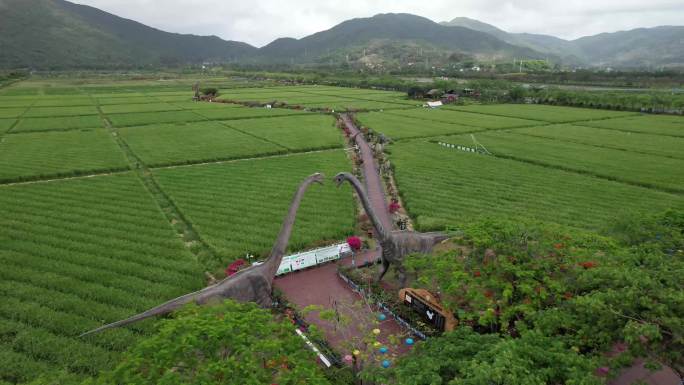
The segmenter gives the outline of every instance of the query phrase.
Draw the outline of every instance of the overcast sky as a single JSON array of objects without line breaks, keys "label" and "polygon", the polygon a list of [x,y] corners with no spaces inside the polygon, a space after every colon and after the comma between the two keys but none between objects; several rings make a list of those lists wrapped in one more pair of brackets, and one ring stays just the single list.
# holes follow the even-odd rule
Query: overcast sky
[{"label": "overcast sky", "polygon": [[227,40],[243,41],[256,46],[262,46],[279,37],[291,37],[300,38],[319,31],[328,29],[345,20],[357,17],[368,17],[378,13],[401,12],[417,14],[439,22],[462,16],[473,18],[492,24],[510,32],[524,32],[548,34],[569,39],[606,32],[661,25],[684,25],[684,0],[528,0],[508,1],[484,0],[247,0],[71,0],[79,3],[89,5],[169,32],[190,33],[202,35],[216,35]]}]

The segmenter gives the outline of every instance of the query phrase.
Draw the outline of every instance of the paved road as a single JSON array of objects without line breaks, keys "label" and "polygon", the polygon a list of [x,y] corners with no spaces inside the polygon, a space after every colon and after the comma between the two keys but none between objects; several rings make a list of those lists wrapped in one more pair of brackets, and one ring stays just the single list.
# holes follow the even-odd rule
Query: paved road
[{"label": "paved road", "polygon": [[374,158],[372,149],[358,129],[349,115],[343,114],[341,118],[352,136],[356,135],[355,140],[360,152],[361,159],[363,160],[362,170],[365,186],[370,202],[385,228],[390,230],[393,228],[387,200],[386,199],[383,185],[378,166]]}]

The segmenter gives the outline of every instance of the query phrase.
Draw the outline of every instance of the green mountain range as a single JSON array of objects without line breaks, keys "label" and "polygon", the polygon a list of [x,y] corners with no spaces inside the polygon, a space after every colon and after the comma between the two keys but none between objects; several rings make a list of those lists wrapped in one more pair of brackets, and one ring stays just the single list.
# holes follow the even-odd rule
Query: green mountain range
[{"label": "green mountain range", "polygon": [[612,33],[604,33],[572,40],[566,40],[547,35],[523,33],[509,33],[489,24],[463,17],[458,17],[449,22],[439,23],[446,26],[459,26],[487,33],[511,44],[530,48],[536,51],[560,57],[565,64],[592,66],[610,66],[624,68],[684,67],[684,26],[663,26],[652,28],[643,28]]},{"label": "green mountain range", "polygon": [[30,67],[40,69],[100,68],[140,67],[165,65],[170,66],[194,62],[211,61],[230,62],[253,53],[257,49],[242,42],[225,41],[215,36],[205,37],[164,32],[130,20],[124,19],[89,6],[79,5],[62,0],[0,0],[0,68]]},{"label": "green mountain range", "polygon": [[348,20],[330,29],[300,39],[280,38],[259,49],[243,42],[226,41],[214,36],[200,36],[169,33],[87,6],[79,5],[63,0],[0,0],[0,68],[67,69],[98,69],[159,67],[206,63],[235,63],[257,65],[341,65],[362,66],[381,69],[385,67],[442,66],[458,63],[507,61],[513,58],[544,59],[570,66],[602,66],[643,68],[684,67],[684,27],[660,27],[596,35],[570,41],[546,35],[507,32],[488,24],[466,18],[457,18],[447,23],[436,23],[423,17],[407,14],[382,14],[371,17]]},{"label": "green mountain range", "polygon": [[427,49],[436,48],[446,52],[457,52],[484,59],[500,59],[517,56],[543,58],[542,54],[526,47],[515,46],[486,33],[463,27],[449,27],[438,24],[426,18],[408,14],[381,14],[368,18],[359,18],[346,21],[328,30],[311,35],[298,40],[289,38],[277,40],[260,49],[256,55],[256,59],[271,62],[309,62],[328,57],[333,53],[341,51],[346,54],[355,51],[361,46],[375,46],[389,42],[413,43],[415,45],[424,45]]}]

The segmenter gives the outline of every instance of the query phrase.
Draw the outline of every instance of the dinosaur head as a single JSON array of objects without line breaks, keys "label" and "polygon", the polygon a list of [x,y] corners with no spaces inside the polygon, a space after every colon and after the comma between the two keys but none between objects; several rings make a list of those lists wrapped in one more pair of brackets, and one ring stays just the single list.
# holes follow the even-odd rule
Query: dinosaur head
[{"label": "dinosaur head", "polygon": [[321,173],[316,173],[310,176],[309,177],[309,178],[313,184],[313,182],[323,185],[324,179],[324,175]]},{"label": "dinosaur head", "polygon": [[333,179],[337,186],[340,187],[344,182],[347,178],[347,173],[343,172],[339,173]]}]

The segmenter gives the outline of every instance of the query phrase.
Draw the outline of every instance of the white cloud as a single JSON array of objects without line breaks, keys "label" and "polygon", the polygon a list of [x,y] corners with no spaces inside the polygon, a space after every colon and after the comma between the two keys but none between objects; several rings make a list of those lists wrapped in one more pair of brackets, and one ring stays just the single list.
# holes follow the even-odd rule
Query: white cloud
[{"label": "white cloud", "polygon": [[315,0],[254,0],[250,1],[220,0],[75,0],[75,2],[92,6],[166,31],[219,36],[224,39],[243,41],[258,46],[262,46],[279,37],[292,37],[299,38],[331,27],[345,20],[356,17],[367,17],[378,13],[403,12],[424,16],[436,21],[444,21],[460,16],[475,18],[511,32],[543,33],[569,39],[605,32],[661,25],[681,25],[684,18],[684,2],[680,0],[572,0],[557,1],[537,0],[504,1],[488,0],[436,0],[426,1],[404,0],[347,0],[343,1]]}]

